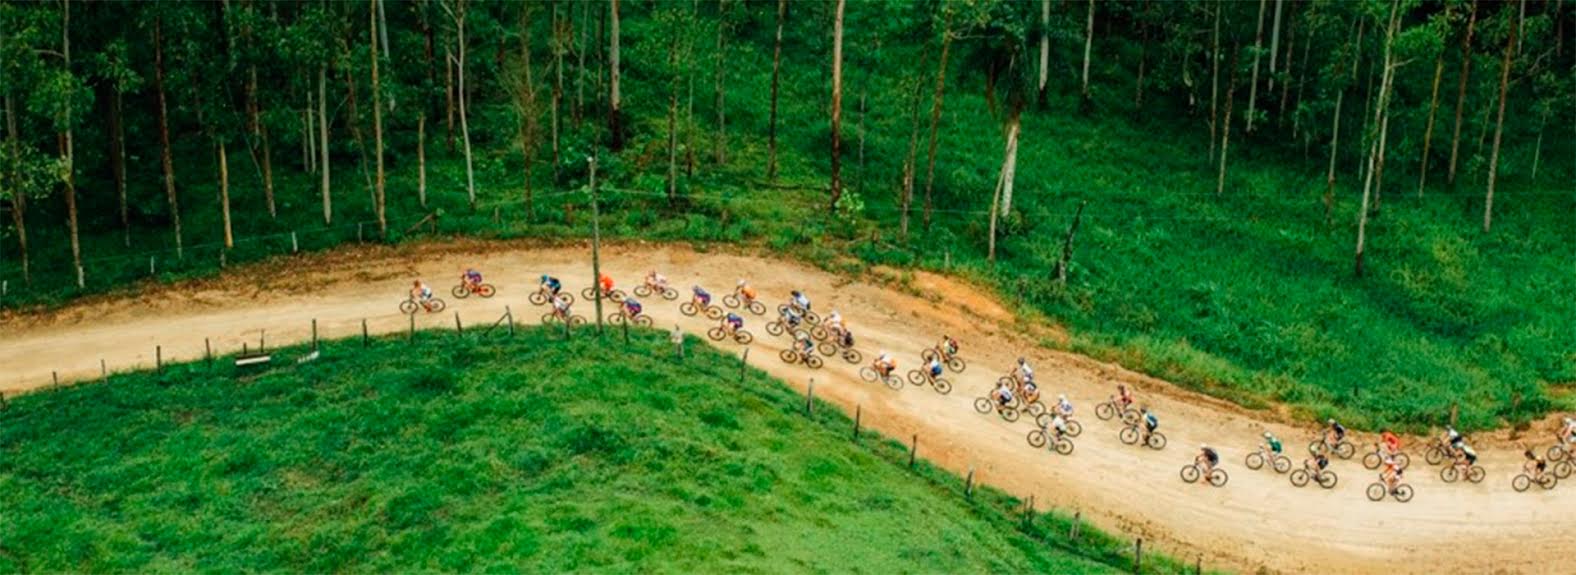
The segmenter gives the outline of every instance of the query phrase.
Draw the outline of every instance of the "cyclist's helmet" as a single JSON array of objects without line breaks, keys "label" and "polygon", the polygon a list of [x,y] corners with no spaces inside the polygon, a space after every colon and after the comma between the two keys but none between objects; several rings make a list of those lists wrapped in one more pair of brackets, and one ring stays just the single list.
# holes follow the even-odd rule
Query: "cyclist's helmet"
[{"label": "cyclist's helmet", "polygon": [[1327,420],[1327,424],[1333,425],[1335,424],[1335,420],[1332,418],[1331,418]]},{"label": "cyclist's helmet", "polygon": [[747,282],[743,279],[742,278],[738,280],[736,286],[741,287],[745,286]]},{"label": "cyclist's helmet", "polygon": [[1271,432],[1267,431],[1266,430],[1263,434],[1264,439],[1270,439],[1272,436]]},{"label": "cyclist's helmet", "polygon": [[540,279],[543,283],[544,282],[548,281],[549,277],[549,276],[545,274],[541,274]]},{"label": "cyclist's helmet", "polygon": [[1058,398],[1060,402],[1061,401],[1066,402],[1067,398],[1065,394],[1059,394]]}]

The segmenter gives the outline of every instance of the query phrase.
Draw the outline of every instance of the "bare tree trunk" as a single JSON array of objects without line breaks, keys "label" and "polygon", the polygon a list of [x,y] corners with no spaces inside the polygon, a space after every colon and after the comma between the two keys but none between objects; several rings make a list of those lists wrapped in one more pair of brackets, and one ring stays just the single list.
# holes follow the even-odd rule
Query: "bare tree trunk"
[{"label": "bare tree trunk", "polygon": [[[375,150],[376,166],[375,201],[374,205],[379,226],[380,237],[387,239],[384,151],[381,107],[381,85],[379,71],[379,58],[378,45],[380,32],[387,33],[379,27],[379,18],[381,11],[381,0],[374,0],[374,9],[369,11],[369,17],[371,32],[370,48],[371,58],[371,85],[374,115]],[[386,43],[386,35],[382,39]]]},{"label": "bare tree trunk", "polygon": [[831,108],[831,171],[829,212],[835,210],[842,193],[841,168],[841,139],[840,135],[841,119],[843,19],[846,0],[836,0],[835,16],[834,16]]},{"label": "bare tree trunk", "polygon": [[1043,106],[1046,102],[1046,93],[1048,78],[1049,50],[1049,28],[1050,0],[1041,0],[1041,16],[1040,21],[1041,29],[1037,91],[1038,102]]},{"label": "bare tree trunk", "polygon": [[1149,43],[1147,16],[1148,12],[1148,2],[1145,0],[1143,13],[1135,24],[1139,32],[1140,63],[1137,72],[1135,86],[1134,111],[1135,115],[1139,114],[1143,104],[1144,82],[1147,65],[1147,50]]},{"label": "bare tree trunk", "polygon": [[465,13],[466,4],[464,0],[457,0],[457,11],[455,19],[458,35],[458,61],[456,62],[460,121],[464,153],[466,162],[467,187],[468,203],[474,212],[476,206],[476,199],[473,160],[468,128],[468,105],[469,99],[465,80],[467,40],[466,42]]},{"label": "bare tree trunk", "polygon": [[[1522,23],[1519,16],[1517,26],[1511,29],[1510,36],[1503,56],[1496,124],[1487,177],[1487,187],[1484,210],[1483,230],[1486,234],[1491,230],[1493,202],[1497,177],[1497,167],[1501,146],[1508,88],[1508,80],[1513,61],[1513,56],[1518,49],[1518,41]],[[1518,4],[1524,14],[1525,0],[1518,0]]]},{"label": "bare tree trunk", "polygon": [[[369,203],[373,205],[375,210],[377,202],[377,196],[371,171],[368,166],[366,142],[360,129],[360,118],[358,108],[358,101],[355,82],[348,65],[344,71],[344,78],[347,89],[347,123],[350,128],[358,156],[358,164],[363,175],[365,188],[369,197]],[[347,62],[351,54],[346,53]]]},{"label": "bare tree trunk", "polygon": [[[1270,51],[1271,58],[1269,63],[1268,74],[1268,91],[1273,93],[1275,85],[1275,76],[1277,69],[1277,58],[1279,49],[1283,2],[1282,0],[1274,0],[1274,8],[1272,20],[1272,29]],[[1290,61],[1288,56],[1288,66]]]},{"label": "bare tree trunk", "polygon": [[110,105],[111,141],[110,159],[118,200],[119,215],[123,230],[123,242],[125,247],[130,248],[129,210],[126,193],[126,180],[122,93],[118,83],[114,88],[113,100]]},{"label": "bare tree trunk", "polygon": [[783,29],[787,4],[787,0],[778,0],[776,33],[774,43],[768,134],[768,155],[767,178],[771,181],[775,181],[777,166],[776,132],[778,115],[778,99],[779,91]]},{"label": "bare tree trunk", "polygon": [[1090,61],[1095,18],[1095,0],[1089,0],[1086,25],[1086,34],[1082,65],[1081,82],[1081,96],[1084,107],[1090,103],[1089,86],[1089,77]]},{"label": "bare tree trunk", "polygon": [[1227,171],[1227,162],[1229,155],[1229,138],[1234,105],[1235,86],[1238,52],[1238,47],[1234,46],[1232,50],[1232,57],[1229,71],[1228,88],[1226,98],[1225,111],[1221,133],[1220,158],[1217,182],[1216,196],[1223,195]]},{"label": "bare tree trunk", "polygon": [[1220,65],[1220,39],[1221,17],[1224,7],[1224,0],[1217,0],[1215,5],[1214,22],[1212,37],[1211,65],[1212,69],[1211,80],[1211,102],[1209,126],[1210,130],[1210,139],[1209,156],[1211,161],[1215,160],[1216,147],[1219,136],[1218,129],[1218,84]]},{"label": "bare tree trunk", "polygon": [[560,140],[560,119],[564,93],[563,79],[563,57],[566,44],[564,27],[559,18],[559,4],[555,2],[553,6],[552,18],[554,49],[555,84],[553,94],[551,121],[551,134],[553,181],[558,181],[561,161]]},{"label": "bare tree trunk", "polygon": [[[865,155],[866,129],[865,125],[867,96],[866,87],[862,85],[860,90],[857,133],[859,138],[857,151],[859,180],[858,185],[862,188],[864,183],[865,167]],[[869,80],[867,75],[866,81],[867,85]]]},{"label": "bare tree trunk", "polygon": [[162,54],[162,18],[156,18],[154,38],[155,56],[155,84],[159,105],[159,124],[161,147],[161,165],[164,177],[166,194],[170,210],[178,258],[183,259],[183,240],[177,191],[176,191],[168,123],[167,100],[164,84],[165,70]]},{"label": "bare tree trunk", "polygon": [[1426,186],[1430,150],[1436,115],[1438,107],[1438,97],[1444,64],[1442,51],[1436,58],[1435,72],[1432,83],[1431,96],[1427,118],[1421,158],[1418,191],[1418,197],[1423,197]]},{"label": "bare tree trunk", "polygon": [[900,224],[900,236],[905,243],[908,239],[909,217],[917,169],[917,150],[920,124],[919,119],[919,114],[923,83],[922,77],[915,76],[910,106],[911,110],[910,118],[911,135],[903,171],[902,194]]},{"label": "bare tree trunk", "polygon": [[[1277,116],[1277,125],[1285,126],[1286,112],[1290,98],[1291,86],[1293,82],[1294,58],[1297,36],[1297,27],[1294,20],[1287,30],[1287,45],[1284,69],[1287,77],[1285,82],[1281,84],[1281,96]],[[1271,70],[1271,81],[1273,87],[1274,71]],[[1292,139],[1295,140],[1295,134]]]},{"label": "bare tree trunk", "polygon": [[1260,65],[1260,53],[1262,46],[1264,19],[1268,0],[1260,0],[1260,5],[1255,36],[1254,52],[1246,117],[1245,133],[1252,134],[1256,110],[1256,98]]},{"label": "bare tree trunk", "polygon": [[1377,158],[1374,179],[1373,211],[1376,216],[1381,211],[1385,161],[1387,148],[1386,144],[1388,129],[1388,121],[1390,116],[1388,107],[1386,105],[1379,126],[1379,141],[1377,149]]},{"label": "bare tree trunk", "polygon": [[[1300,109],[1304,87],[1307,82],[1307,78],[1315,75],[1310,73],[1309,65],[1311,54],[1311,48],[1314,42],[1314,33],[1317,29],[1309,22],[1305,20],[1304,24],[1307,29],[1304,33],[1309,36],[1303,40],[1304,54],[1300,68],[1303,72],[1301,77],[1296,80],[1296,92],[1295,99]],[[1300,121],[1302,116],[1294,107],[1292,117],[1292,136],[1295,141],[1298,137],[1300,132]],[[1310,138],[1304,137],[1304,144],[1305,160],[1308,154],[1308,143]],[[1290,61],[1287,66],[1290,67]]]},{"label": "bare tree trunk", "polygon": [[425,208],[427,205],[427,176],[425,146],[425,129],[426,113],[425,110],[418,112],[418,137],[417,144],[418,166],[418,196],[421,207]]},{"label": "bare tree trunk", "polygon": [[1478,2],[1474,0],[1471,9],[1466,31],[1462,43],[1462,63],[1458,87],[1458,97],[1456,107],[1449,165],[1447,173],[1447,184],[1453,184],[1457,171],[1461,127],[1465,105],[1465,99],[1471,67],[1471,42],[1475,25]]},{"label": "bare tree trunk", "polygon": [[455,151],[454,126],[455,108],[455,89],[453,84],[454,72],[453,74],[454,60],[451,48],[446,45],[444,49],[445,75],[445,95],[446,109],[447,145],[448,153],[452,156]]},{"label": "bare tree trunk", "polygon": [[695,143],[694,95],[695,79],[698,69],[695,56],[695,42],[694,33],[695,24],[698,20],[699,0],[692,0],[692,11],[689,19],[685,24],[684,48],[683,53],[685,64],[687,88],[687,95],[684,128],[686,140],[685,154],[686,180],[693,179],[695,163],[695,151],[697,147]]},{"label": "bare tree trunk", "polygon": [[1386,116],[1395,69],[1391,49],[1397,28],[1399,0],[1392,0],[1392,9],[1387,26],[1379,95],[1374,107],[1372,129],[1378,131],[1377,138],[1371,130],[1367,135],[1371,142],[1367,162],[1369,166],[1364,182],[1359,217],[1354,263],[1355,276],[1362,277],[1365,271],[1365,261],[1366,225],[1369,219],[1370,198],[1380,157],[1385,146],[1385,133],[1382,126]]},{"label": "bare tree trunk", "polygon": [[666,189],[668,202],[670,206],[676,205],[677,195],[676,183],[677,179],[677,129],[679,74],[677,59],[678,45],[681,34],[678,30],[672,30],[669,49],[669,68],[673,71],[673,75],[670,79],[670,104],[668,108],[667,127],[668,169],[666,179]]},{"label": "bare tree trunk", "polygon": [[12,96],[8,93],[3,97],[7,120],[6,124],[7,135],[10,146],[12,181],[18,183],[11,197],[13,222],[17,231],[20,254],[21,269],[25,284],[31,284],[29,246],[25,219],[26,209],[26,195],[20,185],[21,176],[20,165],[17,160],[20,156],[18,130],[16,120],[16,112]]},{"label": "bare tree trunk", "polygon": [[327,65],[320,65],[318,77],[318,95],[317,100],[319,116],[318,120],[319,136],[319,165],[321,172],[321,190],[324,220],[325,225],[332,225],[331,179],[329,137],[329,120],[326,103],[326,85]]},{"label": "bare tree trunk", "polygon": [[923,218],[926,229],[930,226],[932,210],[932,199],[935,165],[939,142],[939,124],[941,117],[949,53],[952,36],[950,27],[951,15],[949,11],[944,21],[942,30],[941,49],[930,116],[925,192]]},{"label": "bare tree trunk", "polygon": [[717,134],[715,142],[715,164],[720,165],[726,164],[726,127],[724,82],[725,76],[726,50],[725,37],[727,28],[726,23],[726,16],[727,4],[726,0],[719,0],[718,5],[719,14],[717,25],[718,29],[716,51],[715,98],[715,105],[717,117]]},{"label": "bare tree trunk", "polygon": [[[587,34],[589,29],[588,21],[591,7],[594,3],[582,2],[582,14],[578,23],[579,37],[576,50],[577,64],[575,87],[575,104],[573,114],[573,121],[576,128],[580,128],[584,115],[584,87],[586,72],[586,55],[589,49]],[[569,33],[573,34],[575,30],[573,25]]]},{"label": "bare tree trunk", "polygon": [[1010,214],[1011,212],[1016,166],[1016,158],[1019,146],[1020,130],[1020,111],[1015,103],[1008,116],[1006,130],[1006,142],[1001,177],[1002,196],[1001,209],[1001,214]]},{"label": "bare tree trunk", "polygon": [[[65,175],[64,180],[70,238],[77,287],[81,289],[85,287],[81,255],[74,169],[74,149],[73,132],[74,118],[69,96],[64,107],[66,125],[63,133],[62,146]],[[70,25],[70,0],[63,0],[62,29],[61,28],[64,67],[67,74],[71,74]]]},{"label": "bare tree trunk", "polygon": [[305,120],[305,132],[303,136],[303,145],[308,155],[308,159],[304,163],[309,174],[318,172],[317,129],[316,107],[313,92],[309,87],[307,91],[307,106],[303,113]]},{"label": "bare tree trunk", "polygon": [[1531,171],[1531,180],[1535,183],[1538,178],[1541,150],[1547,121],[1550,111],[1546,109],[1540,116],[1540,122],[1536,140],[1535,149]]},{"label": "bare tree trunk", "polygon": [[216,142],[220,177],[220,195],[225,248],[231,250],[234,246],[230,202],[227,154],[225,142],[220,140]]},{"label": "bare tree trunk", "polygon": [[[530,52],[531,40],[531,4],[521,4],[520,23],[520,57],[523,77],[517,92],[518,125],[523,165],[523,196],[526,221],[531,220],[534,213],[534,152],[539,145],[539,129],[537,123],[541,111],[536,98],[536,82],[532,67],[533,59]],[[553,106],[553,145],[556,146],[558,93],[555,87]],[[557,149],[555,148],[554,168],[556,180],[557,162]],[[556,3],[553,21],[556,39]]]},{"label": "bare tree trunk", "polygon": [[610,68],[610,86],[609,115],[610,147],[613,152],[621,151],[623,144],[623,138],[621,120],[621,106],[619,84],[620,79],[619,54],[620,31],[619,26],[619,0],[611,0],[611,42],[609,54]]}]

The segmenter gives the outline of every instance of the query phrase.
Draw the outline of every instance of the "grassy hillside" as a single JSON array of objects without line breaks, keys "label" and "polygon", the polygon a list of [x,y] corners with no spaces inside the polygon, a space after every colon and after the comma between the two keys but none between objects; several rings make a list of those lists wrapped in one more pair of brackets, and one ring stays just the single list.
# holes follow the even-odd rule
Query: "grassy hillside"
[{"label": "grassy hillside", "polygon": [[[582,336],[568,343],[536,329],[514,339],[422,333],[413,347],[403,341],[329,342],[319,361],[237,379],[231,367],[191,364],[24,396],[0,416],[0,572],[119,571],[267,571],[350,572],[506,570],[528,572],[1112,572],[1129,564],[1128,544],[1089,530],[1078,544],[1065,539],[1066,517],[1040,515],[1027,527],[1013,513],[1022,503],[986,488],[965,501],[960,479],[923,463],[909,472],[903,447],[870,434],[850,442],[848,418],[824,404],[808,419],[801,395],[753,370],[739,384],[737,360],[692,341],[690,358],[675,362],[662,333],[639,332],[631,344]],[[1145,558],[1163,573],[1178,566]],[[285,350],[286,361],[304,350]]]}]

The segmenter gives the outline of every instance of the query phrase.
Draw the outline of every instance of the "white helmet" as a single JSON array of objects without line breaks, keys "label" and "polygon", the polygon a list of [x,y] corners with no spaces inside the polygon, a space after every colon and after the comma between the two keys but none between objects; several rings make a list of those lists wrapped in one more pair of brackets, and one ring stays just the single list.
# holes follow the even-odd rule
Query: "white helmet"
[{"label": "white helmet", "polygon": [[736,285],[740,287],[742,287],[747,284],[746,280],[742,278],[738,280]]},{"label": "white helmet", "polygon": [[1059,398],[1060,401],[1066,401],[1067,399],[1066,395],[1064,394],[1059,394],[1058,398]]},{"label": "white helmet", "polygon": [[1264,438],[1268,439],[1272,437],[1272,433],[1268,431],[1266,431],[1262,434]]}]

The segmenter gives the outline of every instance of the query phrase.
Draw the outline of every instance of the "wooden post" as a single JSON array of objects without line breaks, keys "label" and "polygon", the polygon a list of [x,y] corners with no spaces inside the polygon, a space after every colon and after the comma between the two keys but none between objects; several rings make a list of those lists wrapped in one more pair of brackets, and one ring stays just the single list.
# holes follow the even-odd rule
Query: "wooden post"
[{"label": "wooden post", "polygon": [[508,326],[508,333],[511,338],[515,335],[515,326],[511,307],[506,305],[506,319]]},{"label": "wooden post", "polygon": [[1072,540],[1077,541],[1079,534],[1081,523],[1081,511],[1075,511],[1075,515],[1072,524],[1071,523],[1069,536]]},{"label": "wooden post", "polygon": [[1028,526],[1032,525],[1032,521],[1035,508],[1035,500],[1033,495],[1031,495],[1025,508],[1025,512],[1023,517],[1024,525]]},{"label": "wooden post", "polygon": [[162,373],[162,346],[156,346],[156,372]]},{"label": "wooden post", "polygon": [[291,243],[292,241],[291,253],[295,254],[299,252],[298,236],[296,231],[291,231]]},{"label": "wooden post", "polygon": [[592,243],[593,284],[592,288],[594,296],[593,301],[597,322],[597,329],[599,336],[603,329],[603,317],[602,298],[600,292],[600,270],[599,247],[600,242],[598,190],[596,180],[597,159],[593,156],[587,158],[589,169],[589,186],[591,199],[593,236]]},{"label": "wooden post", "polygon": [[409,317],[409,322],[408,341],[413,341],[415,328],[414,323],[414,319],[415,315],[411,314]]},{"label": "wooden post", "polygon": [[951,264],[950,250],[946,250],[944,256],[944,270],[950,270]]},{"label": "wooden post", "polygon": [[363,228],[363,224],[358,222],[357,224],[358,236],[358,243],[364,242]]},{"label": "wooden post", "polygon": [[463,328],[460,316],[457,310],[454,313],[457,335],[463,335]]},{"label": "wooden post", "polygon": [[101,357],[101,382],[107,381],[107,364],[105,360]]},{"label": "wooden post", "polygon": [[862,405],[856,405],[856,416],[854,420],[852,437],[856,442],[859,438],[859,434],[862,416]]},{"label": "wooden post", "polygon": [[1450,424],[1453,428],[1455,426],[1458,420],[1458,403],[1453,401],[1450,414]]},{"label": "wooden post", "polygon": [[266,353],[266,331],[262,330],[260,333],[259,353]]},{"label": "wooden post", "polygon": [[912,438],[910,456],[908,465],[911,470],[914,468],[917,455],[917,434],[914,434]]},{"label": "wooden post", "polygon": [[1196,559],[1195,564],[1195,575],[1202,575],[1202,569],[1201,565],[1202,561],[1202,555],[1198,555]]},{"label": "wooden post", "polygon": [[972,493],[974,485],[975,469],[971,466],[967,475],[964,494],[967,500],[972,500]]},{"label": "wooden post", "polygon": [[1055,266],[1055,282],[1065,285],[1073,251],[1073,243],[1081,222],[1081,216],[1088,201],[1080,201],[1073,220],[1065,236],[1060,259]]},{"label": "wooden post", "polygon": [[212,355],[211,342],[210,338],[205,338],[205,362],[211,365],[212,361]]},{"label": "wooden post", "polygon": [[369,335],[367,321],[364,317],[361,323],[362,329],[362,339],[364,348],[369,346]]},{"label": "wooden post", "polygon": [[807,416],[813,415],[814,380],[813,378],[809,380],[805,408]]},{"label": "wooden post", "polygon": [[156,256],[149,256],[149,275],[152,276],[156,275],[156,269],[155,260]]},{"label": "wooden post", "polygon": [[58,371],[52,371],[52,375],[53,387],[59,387]]},{"label": "wooden post", "polygon": [[314,317],[311,322],[312,330],[312,348],[315,352],[319,349],[318,328],[317,321]]},{"label": "wooden post", "polygon": [[1134,571],[1135,574],[1141,573],[1142,559],[1142,545],[1143,541],[1141,537],[1138,537],[1135,542],[1135,548]]},{"label": "wooden post", "polygon": [[0,411],[7,410],[9,405],[3,392],[0,392]]},{"label": "wooden post", "polygon": [[742,385],[744,381],[746,368],[748,361],[748,357],[750,348],[746,347],[743,352],[739,370],[739,384]]},{"label": "wooden post", "polygon": [[632,320],[625,319],[627,320],[622,322],[621,321],[624,342],[626,346],[629,345],[629,324]]},{"label": "wooden post", "polygon": [[493,217],[494,224],[497,225],[501,222],[500,216],[500,207],[495,206]]}]

